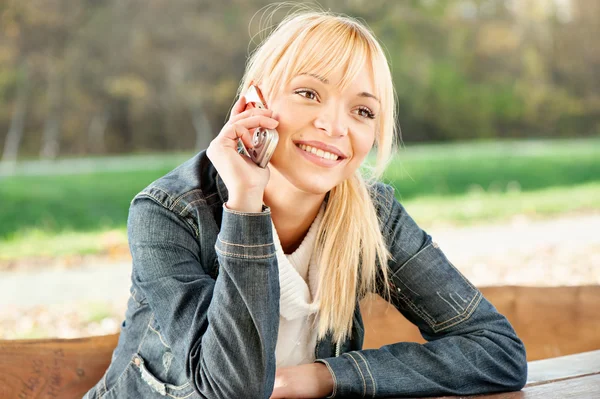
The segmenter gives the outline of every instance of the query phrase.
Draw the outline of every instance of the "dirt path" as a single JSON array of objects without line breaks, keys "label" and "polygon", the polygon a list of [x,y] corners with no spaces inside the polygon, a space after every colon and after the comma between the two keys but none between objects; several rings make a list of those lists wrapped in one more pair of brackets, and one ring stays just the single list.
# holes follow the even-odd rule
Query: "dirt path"
[{"label": "dirt path", "polygon": [[[552,286],[600,284],[600,214],[565,216],[545,221],[531,221],[524,219],[515,219],[509,223],[463,227],[432,228],[427,231],[456,267],[477,286],[508,285]],[[131,267],[130,261],[125,259],[116,263],[98,263],[78,268],[0,272],[0,338],[51,336],[72,337],[117,332],[128,295]]]}]

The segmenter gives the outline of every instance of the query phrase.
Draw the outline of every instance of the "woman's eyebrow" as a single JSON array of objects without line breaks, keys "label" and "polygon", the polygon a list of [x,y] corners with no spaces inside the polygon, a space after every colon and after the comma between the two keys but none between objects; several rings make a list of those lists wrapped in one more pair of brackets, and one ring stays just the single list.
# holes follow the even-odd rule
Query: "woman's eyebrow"
[{"label": "woman's eyebrow", "polygon": [[[329,83],[328,79],[325,78],[319,75],[312,73],[302,73],[299,75],[306,75],[315,78],[320,81],[324,84],[328,85]],[[357,94],[357,96],[362,97],[371,98],[375,99],[380,104],[380,100],[374,95],[370,93],[366,92],[362,92]]]},{"label": "woman's eyebrow", "polygon": [[366,92],[362,92],[357,95],[360,97],[364,97],[371,98],[375,99],[379,104],[380,102],[380,100],[374,95],[370,93]]}]

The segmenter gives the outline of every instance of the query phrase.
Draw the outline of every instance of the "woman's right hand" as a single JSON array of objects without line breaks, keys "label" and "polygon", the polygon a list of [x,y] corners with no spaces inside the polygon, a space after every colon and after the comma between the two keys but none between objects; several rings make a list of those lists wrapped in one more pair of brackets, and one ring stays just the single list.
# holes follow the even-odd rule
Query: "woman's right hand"
[{"label": "woman's right hand", "polygon": [[269,179],[270,173],[268,166],[264,169],[258,166],[248,157],[237,152],[239,138],[247,148],[252,147],[250,130],[260,127],[275,129],[280,122],[272,117],[272,110],[255,108],[246,110],[245,96],[240,96],[233,108],[229,120],[224,126],[216,138],[212,140],[207,150],[207,154],[228,189],[228,195],[227,208],[241,212],[261,212],[264,191]]}]

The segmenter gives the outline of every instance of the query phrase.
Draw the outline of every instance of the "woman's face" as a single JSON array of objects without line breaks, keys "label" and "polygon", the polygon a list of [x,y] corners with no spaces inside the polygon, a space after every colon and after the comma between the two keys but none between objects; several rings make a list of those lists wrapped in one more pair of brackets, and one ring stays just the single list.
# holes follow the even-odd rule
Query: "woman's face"
[{"label": "woman's face", "polygon": [[270,162],[270,167],[274,168],[292,184],[302,191],[317,194],[324,194],[353,174],[363,161],[373,145],[379,116],[380,106],[379,102],[374,96],[374,87],[369,70],[365,67],[344,91],[339,90],[339,82],[342,76],[341,72],[334,74],[327,80],[315,74],[303,74],[293,77],[289,84],[276,94],[268,105],[279,122],[277,129],[279,136],[279,142]]}]

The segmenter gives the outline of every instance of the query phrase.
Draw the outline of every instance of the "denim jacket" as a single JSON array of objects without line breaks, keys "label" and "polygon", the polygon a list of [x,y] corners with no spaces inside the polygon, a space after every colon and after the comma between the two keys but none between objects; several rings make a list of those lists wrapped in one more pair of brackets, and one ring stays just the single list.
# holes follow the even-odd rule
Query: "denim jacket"
[{"label": "denim jacket", "polygon": [[[240,213],[223,207],[228,195],[224,183],[203,151],[144,189],[132,199],[128,221],[129,244],[133,260],[131,292],[117,348],[113,351],[112,362],[102,378],[84,397],[92,399],[129,398],[269,398],[273,389],[276,368],[275,351],[278,331],[280,290],[269,208],[265,207],[262,213]],[[451,263],[431,237],[418,227],[394,196],[394,189],[378,182],[371,190],[383,233],[393,258],[388,264],[393,305],[420,330],[427,343],[398,342],[375,349],[362,350],[364,329],[357,298],[351,338],[335,345],[330,335],[318,341],[315,350],[316,361],[325,364],[333,376],[334,386],[331,398],[358,397],[362,398],[461,395],[522,389],[526,380],[527,366],[524,346],[509,323]]]}]

